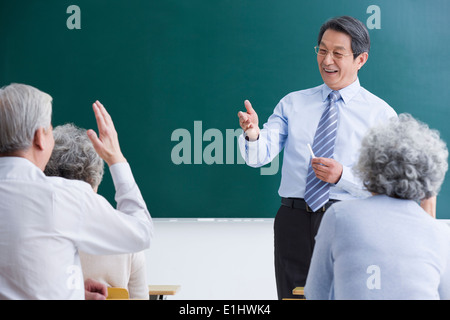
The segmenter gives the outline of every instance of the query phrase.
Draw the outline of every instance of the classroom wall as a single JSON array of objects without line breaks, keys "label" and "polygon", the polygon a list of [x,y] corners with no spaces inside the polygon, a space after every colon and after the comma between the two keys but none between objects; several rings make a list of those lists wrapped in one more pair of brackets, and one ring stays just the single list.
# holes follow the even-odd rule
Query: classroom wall
[{"label": "classroom wall", "polygon": [[178,294],[167,298],[179,300],[222,300],[226,299],[245,300],[270,300],[277,299],[274,273],[273,250],[273,219],[166,219],[155,219],[155,237],[150,249],[146,250],[148,280],[150,284],[177,284],[182,286]]},{"label": "classroom wall", "polygon": [[[149,284],[176,284],[181,285],[181,290],[174,296],[167,296],[169,300],[273,300],[277,298],[274,274],[273,249],[273,219],[246,219],[154,219],[156,233],[151,248],[146,251]],[[450,226],[450,220],[440,220],[446,223]]]}]

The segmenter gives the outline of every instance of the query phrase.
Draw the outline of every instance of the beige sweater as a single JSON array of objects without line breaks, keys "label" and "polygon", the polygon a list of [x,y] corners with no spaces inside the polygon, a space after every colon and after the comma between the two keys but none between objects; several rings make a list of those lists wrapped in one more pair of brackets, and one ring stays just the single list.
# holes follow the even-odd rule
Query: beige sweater
[{"label": "beige sweater", "polygon": [[131,299],[149,299],[148,283],[146,278],[145,255],[143,251],[137,253],[113,255],[92,255],[81,252],[79,252],[84,279],[93,279],[104,283],[109,287],[118,287],[127,289]]}]

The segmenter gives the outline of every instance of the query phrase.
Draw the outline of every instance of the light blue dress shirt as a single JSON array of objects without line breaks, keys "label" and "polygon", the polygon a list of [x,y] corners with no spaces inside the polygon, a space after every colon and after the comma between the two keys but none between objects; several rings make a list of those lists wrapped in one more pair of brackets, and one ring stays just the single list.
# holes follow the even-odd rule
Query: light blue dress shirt
[{"label": "light blue dress shirt", "polygon": [[397,199],[382,195],[376,195],[368,198],[339,202],[332,205],[324,215],[318,233],[305,288],[305,299],[359,299],[389,299],[393,300],[406,299],[450,299],[450,228],[445,222],[432,218],[415,201]]},{"label": "light blue dress shirt", "polygon": [[[244,134],[240,136],[239,141],[241,155],[249,166],[260,167],[269,163],[284,149],[281,184],[279,190],[279,196],[284,197],[304,198],[307,173],[311,158],[307,144],[313,145],[314,136],[321,116],[327,105],[327,97],[332,90],[325,84],[316,87],[291,93],[284,97],[275,108],[274,112],[263,126],[258,140],[251,142],[246,140]],[[352,172],[352,168],[358,159],[361,141],[369,128],[381,122],[386,122],[389,118],[397,116],[396,112],[384,101],[360,86],[358,78],[352,84],[338,91],[342,98],[337,103],[339,116],[334,158],[343,165],[343,172],[340,181],[330,187],[330,199],[342,200],[365,197],[369,195],[364,189],[360,181]]]}]

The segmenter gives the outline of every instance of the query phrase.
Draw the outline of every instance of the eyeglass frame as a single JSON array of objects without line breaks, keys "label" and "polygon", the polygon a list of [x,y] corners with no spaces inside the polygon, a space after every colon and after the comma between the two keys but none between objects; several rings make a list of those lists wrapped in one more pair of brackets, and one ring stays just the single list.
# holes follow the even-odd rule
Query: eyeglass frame
[{"label": "eyeglass frame", "polygon": [[325,57],[329,54],[330,54],[332,59],[340,60],[347,56],[353,55],[353,56],[357,55],[356,56],[360,54],[361,53],[352,53],[340,54],[342,55],[341,57],[337,57],[335,56],[333,51],[330,51],[326,49],[321,49],[326,51],[326,54],[322,55],[323,54],[319,54],[320,46],[315,46],[314,49],[316,54],[321,56]]}]

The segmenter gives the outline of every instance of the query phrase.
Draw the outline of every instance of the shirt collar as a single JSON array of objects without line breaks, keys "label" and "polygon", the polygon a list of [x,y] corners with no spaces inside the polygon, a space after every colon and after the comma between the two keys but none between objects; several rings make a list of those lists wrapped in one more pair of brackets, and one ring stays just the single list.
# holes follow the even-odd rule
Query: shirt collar
[{"label": "shirt collar", "polygon": [[[351,84],[344,88],[340,90],[339,91],[340,94],[345,104],[347,104],[358,92],[360,88],[360,84],[358,76],[355,81]],[[329,88],[325,83],[322,88],[322,97],[324,102],[327,100],[328,96],[333,90]]]},{"label": "shirt collar", "polygon": [[4,157],[0,157],[0,167],[6,166],[9,167],[22,168],[15,172],[23,173],[25,175],[29,173],[28,169],[24,169],[25,167],[29,168],[33,171],[36,171],[38,175],[42,176],[46,176],[45,175],[42,170],[29,160],[23,157],[11,156],[2,156]]}]

